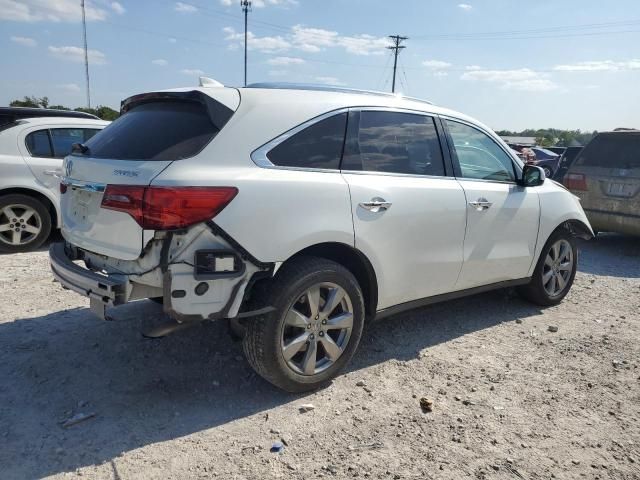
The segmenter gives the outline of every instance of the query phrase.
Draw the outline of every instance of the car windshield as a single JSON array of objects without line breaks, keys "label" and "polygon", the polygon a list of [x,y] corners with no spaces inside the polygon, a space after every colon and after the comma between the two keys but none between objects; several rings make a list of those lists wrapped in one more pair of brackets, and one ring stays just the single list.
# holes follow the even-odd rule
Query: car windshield
[{"label": "car windshield", "polygon": [[615,132],[597,135],[582,151],[576,161],[576,165],[591,166],[625,169],[640,168],[640,132]]}]

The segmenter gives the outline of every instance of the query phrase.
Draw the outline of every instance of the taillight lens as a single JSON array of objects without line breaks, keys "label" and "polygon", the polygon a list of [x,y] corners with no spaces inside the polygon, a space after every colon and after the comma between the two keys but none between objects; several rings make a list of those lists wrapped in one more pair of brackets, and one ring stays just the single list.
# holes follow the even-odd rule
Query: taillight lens
[{"label": "taillight lens", "polygon": [[588,189],[585,175],[580,173],[568,173],[564,178],[563,182],[566,187],[570,190],[574,190],[587,191]]},{"label": "taillight lens", "polygon": [[229,204],[239,191],[234,187],[172,187],[150,186],[107,185],[102,202],[102,208],[128,213],[142,228],[152,230],[168,230],[182,228],[212,219]]}]

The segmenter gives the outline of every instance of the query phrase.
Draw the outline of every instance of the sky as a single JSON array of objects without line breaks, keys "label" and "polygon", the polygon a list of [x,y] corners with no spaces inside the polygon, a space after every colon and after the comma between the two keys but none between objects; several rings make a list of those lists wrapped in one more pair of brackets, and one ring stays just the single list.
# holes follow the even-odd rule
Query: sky
[{"label": "sky", "polygon": [[[640,126],[640,0],[630,0],[296,0],[253,0],[249,18],[248,82],[301,82],[390,91],[393,61],[389,35],[408,36],[398,59],[396,90],[473,116],[495,129],[558,128],[588,131]],[[198,0],[178,2],[170,0],[86,0],[92,105],[107,105],[118,110],[121,100],[136,93],[197,84],[199,75],[212,77],[226,85],[242,86],[244,22],[239,0]],[[27,95],[48,96],[51,103],[74,107],[86,105],[80,0],[0,0],[0,55],[3,67],[0,76],[0,106]]]}]

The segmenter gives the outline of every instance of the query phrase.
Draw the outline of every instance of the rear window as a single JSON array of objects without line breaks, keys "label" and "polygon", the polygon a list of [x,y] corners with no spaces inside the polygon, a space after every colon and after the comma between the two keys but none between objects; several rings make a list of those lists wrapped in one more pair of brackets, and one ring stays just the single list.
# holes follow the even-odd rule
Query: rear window
[{"label": "rear window", "polygon": [[579,156],[576,160],[576,165],[623,169],[640,168],[640,133],[614,133],[612,134],[599,134],[582,150]]},{"label": "rear window", "polygon": [[105,158],[123,160],[146,160],[167,161],[183,159],[197,155],[216,135],[220,129],[213,122],[205,105],[194,101],[157,101],[134,106],[86,143],[89,148],[87,155],[96,158]]}]

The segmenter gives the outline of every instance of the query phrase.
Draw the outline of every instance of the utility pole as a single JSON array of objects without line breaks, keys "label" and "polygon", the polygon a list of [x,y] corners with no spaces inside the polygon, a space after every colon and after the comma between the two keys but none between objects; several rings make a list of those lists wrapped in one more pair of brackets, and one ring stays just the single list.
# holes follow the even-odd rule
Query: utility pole
[{"label": "utility pole", "polygon": [[83,31],[84,55],[85,69],[86,91],[87,108],[91,108],[90,91],[89,69],[88,58],[87,38],[86,27],[85,1],[86,0],[81,0]]},{"label": "utility pole", "polygon": [[393,74],[392,89],[392,93],[395,93],[396,72],[397,66],[397,61],[400,51],[407,47],[401,45],[401,42],[408,39],[408,37],[398,35],[388,36],[394,41],[394,45],[386,47],[389,49],[394,51],[394,59]]},{"label": "utility pole", "polygon": [[244,85],[246,88],[247,82],[247,38],[248,32],[247,34],[248,13],[251,9],[251,0],[240,0],[241,7],[244,14]]}]

